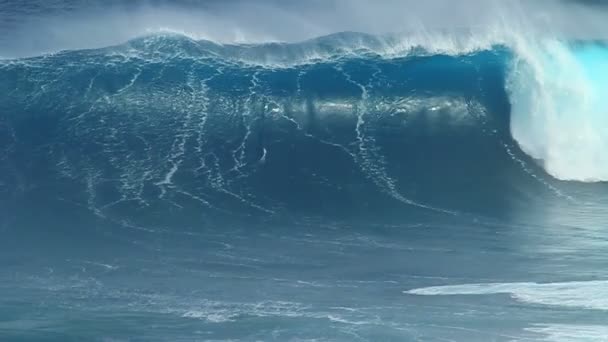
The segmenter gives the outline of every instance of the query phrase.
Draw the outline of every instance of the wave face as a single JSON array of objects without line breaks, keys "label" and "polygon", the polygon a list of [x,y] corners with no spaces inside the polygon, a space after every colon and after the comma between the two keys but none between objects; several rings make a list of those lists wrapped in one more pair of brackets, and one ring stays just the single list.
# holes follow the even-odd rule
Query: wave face
[{"label": "wave face", "polygon": [[491,215],[504,206],[506,198],[528,201],[531,193],[559,194],[557,179],[584,181],[608,180],[608,157],[602,152],[608,141],[607,106],[601,92],[608,87],[607,48],[599,43],[548,43],[525,49],[500,46],[457,55],[434,54],[420,47],[390,58],[378,53],[385,42],[373,36],[345,33],[297,44],[221,45],[174,35],[154,35],[110,48],[64,52],[41,57],[2,61],[0,72],[2,146],[2,189],[10,203],[51,198],[83,206],[103,218],[128,216],[134,220],[177,220],[169,214],[147,215],[167,207],[178,216],[222,214],[269,215],[298,212],[313,215],[352,215],[353,211],[383,215],[411,210],[452,213],[473,211]]}]

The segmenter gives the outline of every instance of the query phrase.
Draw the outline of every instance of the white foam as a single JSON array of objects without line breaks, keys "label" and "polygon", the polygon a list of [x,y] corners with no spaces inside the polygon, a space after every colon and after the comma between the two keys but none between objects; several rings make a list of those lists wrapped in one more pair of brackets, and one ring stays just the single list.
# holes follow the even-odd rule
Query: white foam
[{"label": "white foam", "polygon": [[526,328],[527,331],[540,334],[545,335],[541,340],[548,341],[553,341],[557,342],[570,341],[584,342],[587,341],[591,342],[604,341],[608,340],[608,326],[590,325],[576,325],[554,324],[548,324],[546,325],[537,325],[531,328]]},{"label": "white foam", "polygon": [[490,283],[453,285],[421,288],[403,292],[414,295],[435,296],[458,295],[476,295],[509,294],[514,299],[525,303],[600,310],[608,310],[608,281],[604,280],[597,281],[586,281],[551,283],[534,283],[530,282],[510,283]]},{"label": "white foam", "polygon": [[220,323],[229,322],[233,320],[230,312],[216,312],[204,310],[189,310],[182,314],[182,317],[186,318],[203,319],[211,323]]},{"label": "white foam", "polygon": [[559,179],[591,182],[608,180],[608,153],[604,152],[608,144],[608,101],[605,96],[608,86],[608,46],[588,43],[584,45],[574,46],[556,39],[550,39],[517,45],[517,57],[509,76],[508,89],[512,106],[511,121],[511,134],[525,152],[542,163],[548,173]]}]

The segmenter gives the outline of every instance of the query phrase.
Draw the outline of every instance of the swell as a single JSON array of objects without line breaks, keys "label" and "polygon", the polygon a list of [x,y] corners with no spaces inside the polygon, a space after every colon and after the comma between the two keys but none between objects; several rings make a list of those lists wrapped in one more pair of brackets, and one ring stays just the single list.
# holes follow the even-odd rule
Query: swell
[{"label": "swell", "polygon": [[[512,50],[502,47],[459,55],[438,55],[415,49],[403,56],[389,58],[373,52],[381,41],[368,35],[342,34],[296,45],[272,44],[249,46],[224,46],[171,35],[151,36],[106,49],[73,51],[35,58],[5,61],[0,68],[0,92],[7,95],[1,105],[3,146],[2,198],[44,202],[50,198],[80,205],[101,218],[116,218],[128,225],[176,221],[212,215],[270,216],[296,212],[308,215],[394,214],[398,216],[408,212],[479,212],[493,215],[505,210],[506,202],[528,202],[533,192],[561,196],[557,183],[532,158],[522,152],[511,112],[513,99],[527,85],[545,85],[536,76],[537,68]],[[516,120],[526,120],[525,112],[537,104],[516,102]],[[524,144],[524,150],[534,157],[539,156]]]}]

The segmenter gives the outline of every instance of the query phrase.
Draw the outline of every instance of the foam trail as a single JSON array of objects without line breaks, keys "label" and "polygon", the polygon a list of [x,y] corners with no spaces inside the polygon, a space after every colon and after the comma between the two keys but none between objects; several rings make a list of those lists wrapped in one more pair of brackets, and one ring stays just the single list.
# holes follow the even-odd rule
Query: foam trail
[{"label": "foam trail", "polygon": [[515,283],[494,283],[453,285],[422,288],[405,291],[404,293],[408,294],[428,296],[463,295],[479,295],[502,294],[509,294],[515,299],[526,303],[580,308],[600,310],[608,310],[608,281],[603,280],[601,281],[587,281],[552,283],[533,283],[529,282]]},{"label": "foam trail", "polygon": [[525,329],[528,331],[544,335],[542,339],[544,341],[554,341],[558,342],[567,341],[578,341],[583,342],[587,341],[592,342],[601,341],[605,340],[608,335],[608,327],[596,325],[577,325],[555,324],[546,324],[542,325],[537,325],[531,328]]}]

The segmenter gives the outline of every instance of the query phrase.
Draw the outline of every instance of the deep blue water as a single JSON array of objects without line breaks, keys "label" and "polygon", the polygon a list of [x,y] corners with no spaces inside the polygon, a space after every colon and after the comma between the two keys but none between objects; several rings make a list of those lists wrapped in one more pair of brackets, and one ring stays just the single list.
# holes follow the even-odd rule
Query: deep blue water
[{"label": "deep blue water", "polygon": [[608,51],[601,42],[560,42],[557,49],[595,76],[566,74],[586,91],[583,103],[558,77],[574,67],[550,53],[537,53],[544,72],[512,48],[500,44],[460,54],[436,53],[422,47],[387,57],[383,38],[366,34],[342,33],[293,44],[222,45],[177,34],[151,34],[114,46],[0,60],[0,341],[201,341],[205,340],[346,341],[596,341],[606,337],[607,299],[608,190],[602,148],[605,141],[602,75],[608,71],[601,66]]}]

